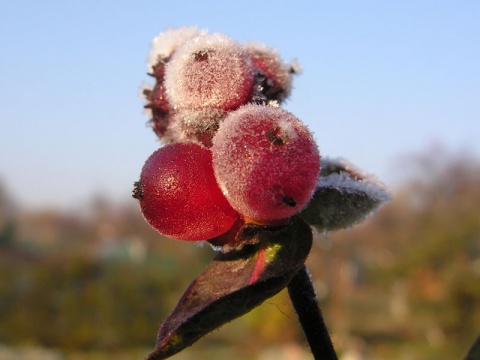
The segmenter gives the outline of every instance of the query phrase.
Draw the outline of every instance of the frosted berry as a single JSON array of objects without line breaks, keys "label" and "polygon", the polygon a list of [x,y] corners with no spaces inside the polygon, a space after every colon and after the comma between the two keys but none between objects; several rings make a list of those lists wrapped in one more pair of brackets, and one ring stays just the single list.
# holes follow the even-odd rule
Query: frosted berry
[{"label": "frosted berry", "polygon": [[187,41],[199,35],[206,34],[206,30],[200,30],[196,27],[182,27],[177,29],[171,28],[167,29],[154,38],[151,45],[151,49],[148,55],[148,63],[149,71],[154,70],[154,66],[159,63],[166,63],[172,55],[176,49],[182,45]]},{"label": "frosted berry", "polygon": [[196,37],[188,41],[175,51],[165,69],[165,85],[169,101],[174,108],[198,108],[211,107],[229,110],[235,109],[247,101],[254,81],[254,69],[250,59],[243,49],[235,42],[225,35],[219,34],[211,34]]},{"label": "frosted berry", "polygon": [[263,44],[254,42],[246,44],[244,48],[252,60],[254,66],[258,72],[256,76],[256,97],[264,96],[266,100],[274,100],[281,102],[287,98],[290,93],[292,85],[292,75],[296,72],[293,68],[284,62],[281,58],[277,50]]},{"label": "frosted berry", "polygon": [[148,58],[148,68],[149,74],[155,78],[156,82],[153,89],[144,89],[143,95],[147,101],[145,108],[151,110],[151,118],[150,122],[154,131],[157,135],[164,143],[168,143],[168,132],[170,121],[169,111],[170,113],[170,106],[167,97],[164,83],[165,67],[176,49],[192,38],[207,33],[205,30],[201,31],[194,27],[183,27],[176,29],[168,29],[158,35],[152,42],[151,49]]},{"label": "frosted berry", "polygon": [[312,196],[320,172],[320,156],[314,139],[304,124],[294,116],[281,108],[261,105],[246,105],[233,112],[230,112],[220,126],[213,140],[213,165],[216,178],[224,194],[234,209],[246,217],[258,222],[266,224],[290,217],[304,208]]},{"label": "frosted berry", "polygon": [[163,235],[182,240],[204,240],[216,237],[228,231],[236,221],[239,215],[228,203],[217,184],[213,172],[211,151],[195,143],[175,143],[160,148],[151,155],[143,166],[139,181],[135,184],[134,197],[138,199],[143,214],[147,222],[155,229]]},{"label": "frosted berry", "polygon": [[172,137],[175,136],[176,141],[193,141],[201,144],[208,148],[212,147],[212,140],[219,126],[219,123],[226,117],[227,112],[221,109],[207,107],[209,108],[191,109],[185,109],[181,108],[172,112],[171,119],[171,129]]}]

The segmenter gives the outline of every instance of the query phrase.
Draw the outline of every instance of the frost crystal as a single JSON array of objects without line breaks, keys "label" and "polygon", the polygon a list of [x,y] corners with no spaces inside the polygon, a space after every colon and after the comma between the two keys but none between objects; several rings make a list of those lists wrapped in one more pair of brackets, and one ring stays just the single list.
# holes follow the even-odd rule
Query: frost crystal
[{"label": "frost crystal", "polygon": [[188,40],[200,35],[206,34],[207,30],[200,30],[196,27],[183,27],[176,29],[170,28],[161,33],[153,39],[150,52],[148,55],[148,67],[149,71],[161,60],[165,60],[170,58],[175,50],[182,45]]}]

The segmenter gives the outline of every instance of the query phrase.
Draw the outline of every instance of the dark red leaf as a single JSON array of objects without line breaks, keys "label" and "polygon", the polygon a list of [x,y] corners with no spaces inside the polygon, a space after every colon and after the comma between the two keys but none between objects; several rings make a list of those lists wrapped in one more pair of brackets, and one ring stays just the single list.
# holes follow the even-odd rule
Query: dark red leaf
[{"label": "dark red leaf", "polygon": [[165,359],[177,353],[218,327],[248,312],[283,289],[295,274],[303,265],[311,248],[312,238],[310,227],[300,218],[292,218],[287,225],[275,227],[267,227],[248,224],[242,227],[237,236],[237,240],[241,239],[247,244],[240,249],[218,254],[206,268],[190,285],[171,314],[162,324],[157,337],[156,350],[149,355],[148,360],[156,360]]}]

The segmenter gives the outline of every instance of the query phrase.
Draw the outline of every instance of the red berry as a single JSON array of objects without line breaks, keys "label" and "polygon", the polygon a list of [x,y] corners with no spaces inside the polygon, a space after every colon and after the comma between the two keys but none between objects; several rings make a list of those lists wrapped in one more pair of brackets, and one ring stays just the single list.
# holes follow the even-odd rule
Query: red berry
[{"label": "red berry", "polygon": [[207,149],[195,143],[175,143],[163,147],[154,152],[144,164],[139,181],[136,185],[134,195],[139,201],[142,213],[149,224],[163,235],[182,240],[204,240],[216,237],[228,231],[238,218],[238,214],[229,204],[223,195],[214,177],[211,152]]},{"label": "red berry", "polygon": [[258,105],[246,105],[229,114],[221,124],[217,133],[213,139],[213,165],[216,178],[224,194],[234,209],[246,217],[258,222],[266,224],[290,217],[304,208],[311,198],[319,176],[320,166],[320,156],[315,141],[305,125],[293,115],[280,108]]},{"label": "red berry", "polygon": [[148,97],[151,102],[145,106],[151,110],[152,117],[151,119],[152,127],[154,131],[161,140],[168,128],[169,120],[169,106],[168,101],[166,97],[165,90],[163,83],[158,80],[157,81],[152,91],[150,92]]},{"label": "red berry", "polygon": [[253,66],[261,72],[257,76],[257,81],[259,84],[258,90],[269,100],[274,100],[281,102],[287,98],[290,93],[292,85],[292,75],[294,72],[289,65],[284,62],[279,55],[278,51],[266,45],[259,43],[249,43],[244,46],[244,48],[252,60]]},{"label": "red berry", "polygon": [[144,107],[151,110],[151,123],[154,131],[160,139],[165,143],[169,143],[169,135],[167,132],[170,126],[170,106],[166,94],[164,83],[165,67],[174,52],[187,41],[197,36],[208,33],[205,31],[201,31],[194,27],[184,27],[176,29],[167,29],[152,40],[151,50],[148,56],[148,63],[149,73],[157,80],[153,88],[144,90],[144,95],[148,103]]},{"label": "red berry", "polygon": [[165,85],[170,104],[175,108],[199,108],[212,107],[227,110],[235,109],[246,102],[251,91],[254,80],[254,69],[250,59],[238,44],[225,35],[219,34],[213,34],[195,37],[176,50],[165,69]]},{"label": "red berry", "polygon": [[171,28],[167,29],[154,38],[151,45],[151,49],[148,55],[148,65],[150,69],[152,69],[155,75],[155,67],[160,61],[160,63],[168,61],[177,48],[184,44],[187,41],[199,35],[206,34],[205,30],[200,30],[196,27],[182,27],[180,28]]}]

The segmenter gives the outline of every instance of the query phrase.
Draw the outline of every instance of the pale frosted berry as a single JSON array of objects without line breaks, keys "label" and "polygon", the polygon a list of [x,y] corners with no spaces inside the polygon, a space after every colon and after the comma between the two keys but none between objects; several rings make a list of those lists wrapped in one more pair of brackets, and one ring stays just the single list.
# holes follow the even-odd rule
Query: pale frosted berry
[{"label": "pale frosted berry", "polygon": [[[196,142],[208,148],[212,147],[212,140],[218,128],[219,124],[228,113],[223,110],[215,108],[206,108],[202,109],[183,109],[171,110],[163,119],[169,120],[164,122],[155,121],[155,117],[151,120],[154,130],[164,144],[169,144],[179,142]],[[154,114],[155,109],[151,109]]]},{"label": "pale frosted berry", "polygon": [[292,85],[292,76],[295,72],[291,66],[287,64],[282,60],[278,51],[264,44],[253,42],[244,45],[244,48],[252,60],[253,65],[259,72],[256,79],[257,87],[256,91],[258,92],[257,96],[261,95],[265,96],[266,100],[274,100],[281,102],[289,96]]},{"label": "pale frosted berry", "polygon": [[246,217],[258,222],[267,223],[290,217],[304,208],[312,196],[320,172],[320,156],[314,139],[304,124],[294,116],[281,108],[261,105],[245,105],[228,115],[220,125],[219,129],[212,142],[213,164],[216,178],[224,194],[234,209]]},{"label": "pale frosted berry", "polygon": [[153,130],[162,141],[168,144],[168,135],[166,134],[169,127],[170,118],[169,114],[170,110],[170,106],[166,94],[164,82],[165,71],[165,67],[175,50],[191,38],[207,33],[205,30],[201,31],[194,27],[184,27],[176,29],[168,29],[158,35],[152,42],[151,50],[148,56],[148,67],[150,75],[154,76],[156,81],[153,89],[147,89],[142,92],[147,102],[145,108],[149,109],[151,113],[151,122]]},{"label": "pale frosted berry", "polygon": [[142,213],[149,224],[161,234],[174,238],[184,240],[205,240],[219,236],[229,230],[239,217],[238,213],[231,207],[223,195],[214,177],[211,152],[207,149],[195,143],[175,143],[160,148],[151,155],[143,166],[139,181],[135,184],[134,195],[139,201]]},{"label": "pale frosted berry", "polygon": [[235,109],[247,101],[254,81],[254,69],[250,59],[241,46],[223,34],[212,34],[199,36],[189,40],[175,51],[165,69],[165,86],[170,104],[175,108],[197,108],[212,107],[227,110]]},{"label": "pale frosted berry", "polygon": [[175,141],[193,141],[201,144],[208,148],[212,147],[212,140],[219,126],[219,123],[227,116],[227,112],[221,109],[206,107],[208,108],[192,109],[179,108],[171,113],[171,123],[170,132]]},{"label": "pale frosted berry", "polygon": [[188,40],[200,35],[206,34],[206,30],[200,30],[196,27],[182,27],[180,28],[169,28],[162,32],[154,38],[151,45],[151,49],[148,55],[148,66],[150,71],[160,62],[167,62],[177,48],[184,44]]}]

